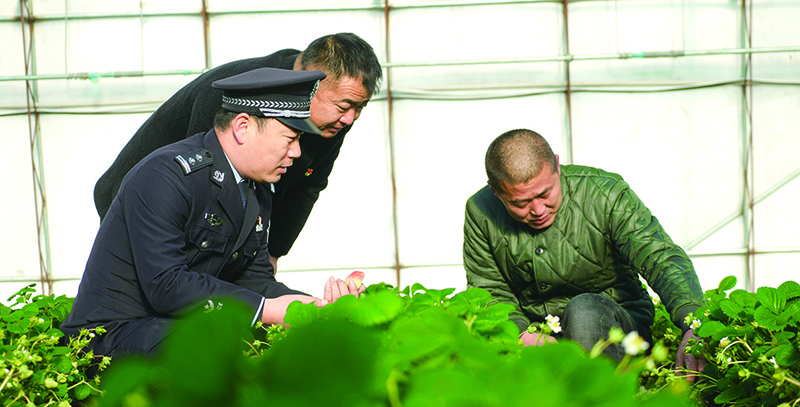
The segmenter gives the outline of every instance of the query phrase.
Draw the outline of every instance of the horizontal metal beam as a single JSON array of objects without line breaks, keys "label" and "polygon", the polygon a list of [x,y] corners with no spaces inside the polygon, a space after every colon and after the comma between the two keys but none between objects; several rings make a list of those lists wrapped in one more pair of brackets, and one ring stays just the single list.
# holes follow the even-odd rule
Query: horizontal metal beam
[{"label": "horizontal metal beam", "polygon": [[[401,68],[439,66],[455,66],[555,62],[571,62],[597,60],[616,60],[654,58],[671,58],[696,56],[729,55],[800,52],[800,47],[770,47],[768,48],[746,48],[686,51],[662,51],[584,55],[571,55],[532,57],[488,59],[474,60],[425,61],[393,62],[384,62],[380,64],[385,68]],[[0,76],[0,81],[53,80],[96,80],[102,78],[113,78],[201,74],[206,70],[190,69],[177,69],[179,70],[90,72],[58,74],[30,75]]]}]

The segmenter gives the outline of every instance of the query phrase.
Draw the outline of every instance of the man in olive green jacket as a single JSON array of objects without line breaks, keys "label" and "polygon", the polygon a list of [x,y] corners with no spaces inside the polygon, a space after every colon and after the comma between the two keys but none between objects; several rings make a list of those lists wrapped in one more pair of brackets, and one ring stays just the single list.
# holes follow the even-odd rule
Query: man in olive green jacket
[{"label": "man in olive green jacket", "polygon": [[[691,262],[684,250],[674,243],[648,209],[620,176],[595,168],[573,165],[561,165],[545,139],[533,131],[521,129],[507,132],[495,139],[486,153],[486,168],[489,184],[467,201],[464,231],[464,262],[469,286],[484,288],[498,301],[516,305],[510,317],[519,326],[524,344],[537,344],[556,340],[526,331],[531,322],[544,322],[548,315],[560,317],[563,337],[576,341],[588,350],[615,326],[626,332],[636,331],[647,340],[651,341],[650,327],[654,319],[654,307],[649,295],[639,280],[640,274],[663,301],[674,323],[684,331],[684,341],[678,355],[679,366],[685,366],[691,370],[701,370],[704,362],[684,353],[682,348],[693,333],[684,318],[705,303],[703,293]],[[607,349],[607,354],[620,361],[625,354],[624,348],[617,345]]]}]

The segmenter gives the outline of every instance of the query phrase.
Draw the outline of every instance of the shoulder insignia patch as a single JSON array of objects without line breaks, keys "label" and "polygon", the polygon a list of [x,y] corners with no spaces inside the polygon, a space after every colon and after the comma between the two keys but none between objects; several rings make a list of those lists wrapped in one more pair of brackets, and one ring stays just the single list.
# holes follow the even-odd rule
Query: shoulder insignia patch
[{"label": "shoulder insignia patch", "polygon": [[174,159],[180,166],[185,174],[188,175],[194,171],[212,164],[213,162],[213,156],[211,152],[206,149],[202,149],[190,153],[177,155]]}]

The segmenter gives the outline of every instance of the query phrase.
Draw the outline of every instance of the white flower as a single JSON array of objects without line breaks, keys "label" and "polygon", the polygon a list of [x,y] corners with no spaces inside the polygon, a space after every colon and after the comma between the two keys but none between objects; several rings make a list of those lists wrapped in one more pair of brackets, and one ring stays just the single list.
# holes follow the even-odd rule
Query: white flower
[{"label": "white flower", "polygon": [[779,366],[776,361],[775,357],[771,357],[769,360],[773,365],[776,370],[777,368],[778,370]]},{"label": "white flower", "polygon": [[562,331],[561,327],[560,326],[559,317],[548,314],[545,318],[547,324],[552,331],[554,333],[558,333]]},{"label": "white flower", "polygon": [[728,337],[726,336],[721,339],[719,343],[719,346],[724,348],[730,345],[730,341]]},{"label": "white flower", "polygon": [[630,355],[636,355],[647,350],[650,346],[648,342],[643,339],[638,333],[637,331],[632,331],[622,340],[622,344],[624,348],[626,353]]},{"label": "white flower", "polygon": [[700,327],[701,325],[701,321],[698,319],[694,319],[696,320],[693,320],[690,326],[691,329],[696,329]]}]

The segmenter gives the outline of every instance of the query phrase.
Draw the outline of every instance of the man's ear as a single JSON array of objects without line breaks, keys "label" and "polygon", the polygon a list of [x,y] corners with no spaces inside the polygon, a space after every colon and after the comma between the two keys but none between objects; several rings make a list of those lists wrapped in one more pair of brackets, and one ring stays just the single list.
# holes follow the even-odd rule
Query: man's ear
[{"label": "man's ear", "polygon": [[497,199],[500,199],[497,192],[493,186],[487,181],[487,183],[490,187],[494,195]]},{"label": "man's ear", "polygon": [[559,158],[558,154],[555,154],[555,159],[557,168],[557,172],[559,176],[561,174]]},{"label": "man's ear", "polygon": [[234,138],[239,145],[244,144],[246,135],[250,126],[255,124],[251,116],[246,113],[240,113],[232,119],[231,123],[231,127]]}]

